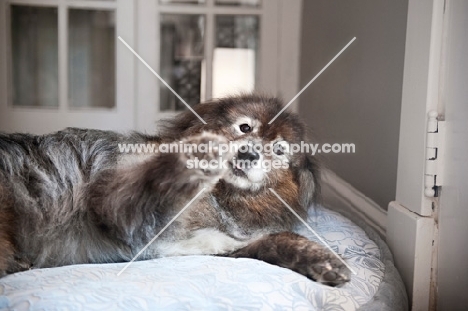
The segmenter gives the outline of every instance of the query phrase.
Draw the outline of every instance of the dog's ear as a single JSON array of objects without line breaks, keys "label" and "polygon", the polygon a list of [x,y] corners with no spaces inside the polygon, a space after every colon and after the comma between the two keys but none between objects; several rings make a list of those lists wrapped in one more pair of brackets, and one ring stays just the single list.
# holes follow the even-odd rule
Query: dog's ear
[{"label": "dog's ear", "polygon": [[160,121],[158,125],[158,135],[162,138],[168,140],[176,140],[180,139],[185,136],[189,136],[193,133],[186,133],[191,132],[197,129],[203,125],[199,119],[190,111],[186,111],[178,114],[174,117],[166,119]]},{"label": "dog's ear", "polygon": [[204,131],[209,131],[218,132],[217,130],[229,123],[225,112],[225,108],[217,101],[213,100],[192,106],[194,113],[189,110],[182,112],[171,118],[165,119],[158,122],[158,135],[164,140],[174,141],[179,140],[185,137],[201,134]]},{"label": "dog's ear", "polygon": [[315,158],[309,155],[305,155],[303,159],[302,164],[299,169],[298,173],[299,191],[299,202],[301,206],[305,209],[309,208],[310,205],[318,201],[320,194],[320,173],[319,166]]}]

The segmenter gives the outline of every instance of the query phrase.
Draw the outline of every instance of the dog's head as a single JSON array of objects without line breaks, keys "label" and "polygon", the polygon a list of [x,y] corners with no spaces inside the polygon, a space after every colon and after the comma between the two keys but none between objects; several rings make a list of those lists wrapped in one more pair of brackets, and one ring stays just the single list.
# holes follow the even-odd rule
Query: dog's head
[{"label": "dog's head", "polygon": [[316,198],[319,191],[319,173],[316,161],[310,154],[303,152],[292,152],[289,147],[293,144],[298,145],[307,143],[305,127],[295,114],[285,111],[276,118],[272,123],[268,124],[284,106],[278,98],[255,95],[240,95],[216,100],[198,105],[194,107],[195,112],[205,120],[207,124],[203,124],[190,110],[180,114],[176,118],[166,122],[161,129],[162,136],[174,141],[206,131],[215,133],[224,136],[237,147],[237,151],[229,162],[229,172],[222,178],[226,182],[240,190],[253,192],[278,187],[294,187],[294,192],[298,192],[299,204],[306,209]]}]

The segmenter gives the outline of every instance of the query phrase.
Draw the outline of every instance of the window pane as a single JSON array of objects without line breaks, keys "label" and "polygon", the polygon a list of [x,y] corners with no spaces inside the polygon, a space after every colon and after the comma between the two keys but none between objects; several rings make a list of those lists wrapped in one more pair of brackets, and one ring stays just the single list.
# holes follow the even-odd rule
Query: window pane
[{"label": "window pane", "polygon": [[258,6],[261,4],[261,0],[216,0],[215,4],[216,3],[218,5],[237,6]]},{"label": "window pane", "polygon": [[71,9],[69,12],[69,102],[71,107],[100,107],[111,108],[115,106],[115,20],[113,11]]},{"label": "window pane", "polygon": [[[184,15],[162,14],[161,19],[160,72],[162,78],[190,105],[194,105],[200,102],[201,97],[202,75],[202,66],[204,58],[204,39],[205,17],[202,15]],[[164,85],[160,82],[160,110],[183,110],[187,107]]]},{"label": "window pane", "polygon": [[205,0],[160,0],[158,1],[162,4],[204,4],[205,2]]},{"label": "window pane", "polygon": [[259,21],[257,16],[239,16],[221,15],[216,17],[216,43],[213,56],[213,93],[211,97],[216,98],[235,93],[253,91],[255,86],[259,39]]},{"label": "window pane", "polygon": [[13,84],[13,105],[22,106],[58,107],[58,30],[57,25],[58,21],[56,8],[21,6],[12,5],[11,10],[12,66]]}]

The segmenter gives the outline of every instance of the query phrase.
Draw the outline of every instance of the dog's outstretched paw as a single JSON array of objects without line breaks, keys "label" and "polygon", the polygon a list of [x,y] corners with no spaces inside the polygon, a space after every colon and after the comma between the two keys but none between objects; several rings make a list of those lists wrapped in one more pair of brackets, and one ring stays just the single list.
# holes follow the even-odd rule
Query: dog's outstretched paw
[{"label": "dog's outstretched paw", "polygon": [[333,286],[338,286],[350,281],[350,272],[348,268],[333,254],[327,250],[324,250],[329,253],[329,256],[325,256],[322,260],[317,263],[311,265],[308,272],[306,276],[316,281],[326,285]]},{"label": "dog's outstretched paw", "polygon": [[338,286],[350,281],[350,277],[351,271],[330,251],[325,247],[302,236],[289,232],[283,232],[265,236],[241,249],[229,254],[230,257],[244,257],[258,259],[281,267],[288,268],[305,276],[317,282],[330,286]]},{"label": "dog's outstretched paw", "polygon": [[210,179],[219,179],[224,174],[227,169],[225,160],[233,156],[228,152],[222,152],[221,144],[222,145],[228,146],[228,140],[223,136],[204,131],[202,134],[186,138],[183,142],[184,149],[182,155],[185,159],[187,163],[187,168],[196,170],[201,173],[206,177]]}]

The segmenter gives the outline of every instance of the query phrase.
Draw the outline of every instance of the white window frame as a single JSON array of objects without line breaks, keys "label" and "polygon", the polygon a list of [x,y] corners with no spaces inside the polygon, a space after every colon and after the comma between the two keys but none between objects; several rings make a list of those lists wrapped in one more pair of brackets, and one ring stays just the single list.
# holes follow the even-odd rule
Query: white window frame
[{"label": "white window frame", "polygon": [[[260,17],[260,34],[258,76],[255,89],[262,91],[275,96],[282,96],[287,102],[299,91],[300,29],[302,0],[291,0],[286,3],[280,0],[263,0],[260,7],[224,6],[215,5],[215,0],[206,0],[206,4],[160,4],[158,0],[138,0],[136,11],[136,33],[137,41],[136,50],[140,55],[155,71],[159,73],[160,33],[160,15],[164,13],[177,14],[199,14],[205,16],[205,49],[206,75],[205,88],[202,92],[206,99],[210,99],[212,91],[212,67],[215,33],[215,15],[256,15]],[[136,121],[137,129],[150,132],[154,130],[156,121],[173,116],[178,112],[160,111],[158,79],[140,62],[136,65],[137,79],[136,92],[137,100]],[[290,109],[297,110],[297,100]]]},{"label": "white window frame", "polygon": [[[176,112],[161,112],[159,108],[159,91],[157,78],[118,40],[116,40],[116,109],[90,108],[68,109],[67,23],[67,7],[116,10],[116,36],[120,36],[141,55],[152,68],[159,71],[159,13],[173,13],[202,14],[206,15],[206,34],[206,51],[207,71],[212,72],[212,63],[214,40],[215,14],[247,15],[252,14],[260,16],[260,51],[259,78],[256,89],[281,97],[287,102],[299,91],[300,33],[302,0],[262,0],[262,7],[242,7],[214,6],[214,0],[209,0],[203,5],[160,5],[159,0],[0,0],[0,131],[27,131],[35,133],[45,133],[71,126],[117,130],[137,129],[150,132],[154,131],[156,120],[172,116]],[[59,8],[59,81],[61,81],[58,109],[34,107],[13,107],[11,103],[11,76],[8,71],[11,66],[11,60],[9,39],[10,18],[8,10],[10,4],[41,6],[54,6]],[[208,78],[205,94],[209,99],[211,91],[211,74]],[[297,111],[298,99],[288,108]]]},{"label": "white window frame", "polygon": [[[129,130],[134,128],[134,101],[135,97],[134,90],[134,67],[135,59],[116,39],[116,77],[115,81],[116,101],[114,108],[100,108],[96,107],[82,108],[70,107],[68,97],[68,8],[114,10],[116,15],[116,33],[129,38],[129,44],[134,44],[134,2],[125,0],[11,0],[0,1],[0,20],[2,24],[0,28],[0,131],[17,131],[39,133],[44,133],[62,129],[70,126],[119,130]],[[12,105],[11,56],[10,5],[15,5],[56,7],[58,11],[58,56],[59,106],[54,108],[48,107],[20,107]]]}]

